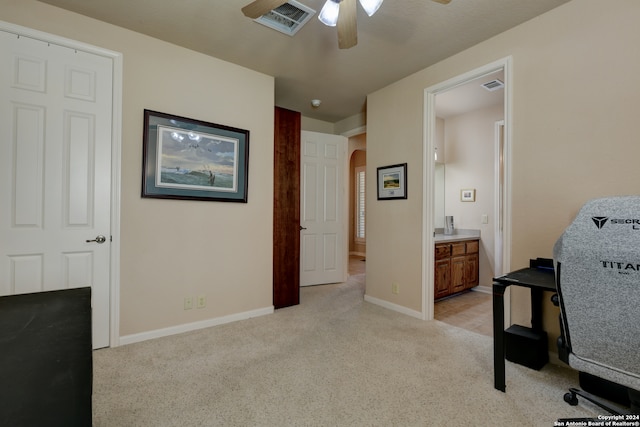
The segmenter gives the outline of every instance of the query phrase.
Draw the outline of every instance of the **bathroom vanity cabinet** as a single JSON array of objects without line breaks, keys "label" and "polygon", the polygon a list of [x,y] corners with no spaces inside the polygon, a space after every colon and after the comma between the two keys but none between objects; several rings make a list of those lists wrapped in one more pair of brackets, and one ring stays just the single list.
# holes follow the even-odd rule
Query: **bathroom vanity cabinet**
[{"label": "bathroom vanity cabinet", "polygon": [[434,299],[440,299],[463,291],[478,285],[479,271],[479,240],[470,240],[436,243],[435,248],[435,266],[434,289]]}]

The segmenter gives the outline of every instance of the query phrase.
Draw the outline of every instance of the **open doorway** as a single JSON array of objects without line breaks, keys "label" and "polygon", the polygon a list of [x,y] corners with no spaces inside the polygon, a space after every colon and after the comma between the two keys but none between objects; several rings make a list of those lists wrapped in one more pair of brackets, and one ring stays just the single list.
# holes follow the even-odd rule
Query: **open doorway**
[{"label": "open doorway", "polygon": [[366,251],[366,203],[365,192],[368,181],[366,173],[366,133],[362,133],[349,138],[349,188],[348,195],[349,217],[349,246],[348,250],[349,256],[349,275],[365,275]]},{"label": "open doorway", "polygon": [[[491,285],[494,274],[495,260],[501,256],[501,246],[495,243],[495,219],[500,213],[495,204],[495,169],[501,165],[494,151],[495,123],[504,120],[504,70],[498,70],[436,95],[435,109],[436,115],[437,151],[435,183],[436,187],[436,212],[434,224],[437,248],[458,248],[465,244],[467,236],[478,236],[478,250],[471,264],[459,257],[451,257],[450,276],[442,278],[442,272],[436,280],[436,290],[434,308],[434,319],[486,335],[492,335],[492,316]],[[459,276],[453,262],[469,264],[462,270],[463,276],[478,277],[469,288],[459,286],[469,278]],[[445,216],[453,217],[455,228],[446,235],[439,231],[444,225]],[[460,189],[472,189],[474,196],[471,202],[460,200]],[[450,293],[441,299],[441,282],[450,287]],[[442,262],[436,251],[436,265],[442,270]]]},{"label": "open doorway", "polygon": [[[424,243],[423,288],[424,292],[423,313],[425,320],[434,318],[486,335],[491,335],[491,279],[509,267],[509,230],[510,220],[508,155],[510,120],[509,102],[510,62],[507,58],[450,80],[425,90],[425,176]],[[436,298],[434,288],[436,265],[435,244],[470,241],[467,234],[478,238],[476,273],[463,270],[470,276],[477,274],[477,283],[461,292],[458,287],[443,298]],[[454,230],[452,235],[442,237],[445,216],[453,216]],[[443,267],[440,261],[437,293],[442,296]],[[473,198],[462,197],[463,190],[471,190]]]}]

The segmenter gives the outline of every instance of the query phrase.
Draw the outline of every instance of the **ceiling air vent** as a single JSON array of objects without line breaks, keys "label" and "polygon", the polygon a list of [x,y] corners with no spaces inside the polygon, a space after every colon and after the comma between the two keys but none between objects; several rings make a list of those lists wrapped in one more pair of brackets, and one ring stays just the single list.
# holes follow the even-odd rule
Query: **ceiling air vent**
[{"label": "ceiling air vent", "polygon": [[495,79],[490,81],[483,84],[482,85],[486,90],[491,91],[495,91],[504,88],[504,84],[501,80],[497,79]]},{"label": "ceiling air vent", "polygon": [[288,2],[258,18],[255,21],[285,34],[292,36],[315,14],[315,11],[293,0],[289,0]]}]

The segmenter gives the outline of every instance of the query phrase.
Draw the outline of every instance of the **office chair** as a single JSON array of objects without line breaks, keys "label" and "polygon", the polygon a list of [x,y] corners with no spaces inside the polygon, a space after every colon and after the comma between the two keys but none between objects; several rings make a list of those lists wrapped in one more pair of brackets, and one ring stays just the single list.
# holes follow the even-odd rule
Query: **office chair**
[{"label": "office chair", "polygon": [[561,336],[558,340],[558,352],[560,359],[578,371],[627,388],[630,408],[622,407],[585,391],[573,388],[563,397],[565,401],[574,406],[578,404],[577,394],[606,410],[616,415],[640,413],[640,326],[640,196],[623,196],[591,200],[584,205],[573,222],[565,231],[553,247],[560,316]]}]

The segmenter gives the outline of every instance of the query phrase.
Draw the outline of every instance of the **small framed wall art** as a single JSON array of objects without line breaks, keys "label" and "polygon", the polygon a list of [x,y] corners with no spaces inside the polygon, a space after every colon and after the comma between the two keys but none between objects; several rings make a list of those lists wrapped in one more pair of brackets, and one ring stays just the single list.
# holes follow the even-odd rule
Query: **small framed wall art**
[{"label": "small framed wall art", "polygon": [[392,165],[377,168],[377,200],[407,199],[407,163],[402,164]]},{"label": "small framed wall art", "polygon": [[249,131],[231,127],[148,110],[144,110],[143,149],[143,172],[142,197],[173,199],[234,202],[247,203],[248,185]]},{"label": "small framed wall art", "polygon": [[462,202],[475,202],[476,194],[476,190],[474,189],[461,189],[460,194],[460,198]]}]

